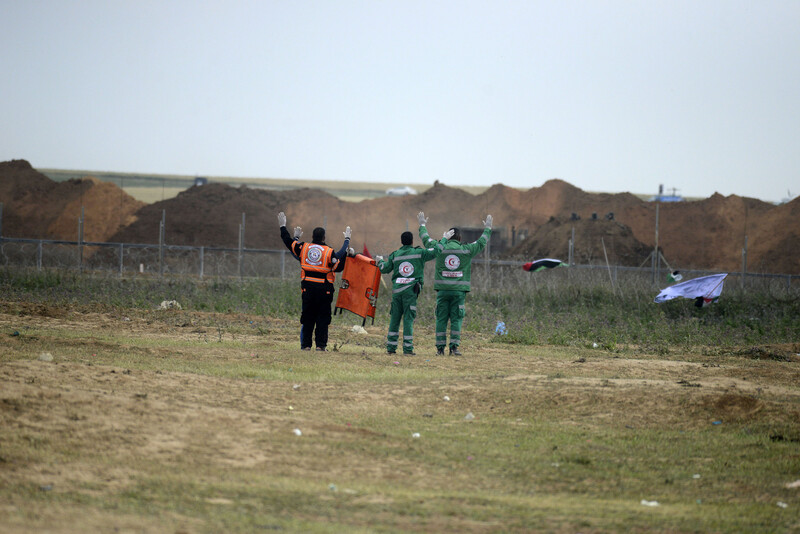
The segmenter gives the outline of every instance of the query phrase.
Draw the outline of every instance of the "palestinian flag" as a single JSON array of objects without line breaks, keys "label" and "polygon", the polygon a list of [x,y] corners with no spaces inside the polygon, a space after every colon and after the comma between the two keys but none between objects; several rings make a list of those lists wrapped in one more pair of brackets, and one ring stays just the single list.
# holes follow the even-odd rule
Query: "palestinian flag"
[{"label": "palestinian flag", "polygon": [[557,267],[562,266],[566,267],[568,265],[557,259],[545,258],[526,263],[522,266],[524,270],[530,272],[537,272],[543,270]]},{"label": "palestinian flag", "polygon": [[676,298],[681,297],[695,300],[695,306],[702,307],[718,300],[723,288],[723,283],[727,273],[718,274],[697,278],[671,286],[663,290],[655,297],[654,302],[659,303]]},{"label": "palestinian flag", "polygon": [[668,274],[667,279],[668,282],[677,282],[681,281],[683,277],[681,273],[680,272],[676,270]]}]

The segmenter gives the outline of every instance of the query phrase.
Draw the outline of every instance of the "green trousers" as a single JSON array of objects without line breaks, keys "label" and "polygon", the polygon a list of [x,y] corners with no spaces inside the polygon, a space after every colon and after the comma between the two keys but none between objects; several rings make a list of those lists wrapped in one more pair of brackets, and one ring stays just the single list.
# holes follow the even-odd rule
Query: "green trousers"
[{"label": "green trousers", "polygon": [[413,289],[409,288],[399,293],[394,294],[391,303],[390,320],[387,338],[387,352],[392,353],[397,352],[399,341],[399,331],[401,319],[403,323],[403,340],[402,345],[403,353],[413,353],[413,326],[417,313],[417,294],[414,293]]},{"label": "green trousers", "polygon": [[465,314],[465,306],[466,292],[462,291],[438,290],[436,298],[436,349],[443,348],[447,345],[447,328],[448,320],[450,323],[450,340],[449,347],[454,348],[460,346],[462,325]]}]

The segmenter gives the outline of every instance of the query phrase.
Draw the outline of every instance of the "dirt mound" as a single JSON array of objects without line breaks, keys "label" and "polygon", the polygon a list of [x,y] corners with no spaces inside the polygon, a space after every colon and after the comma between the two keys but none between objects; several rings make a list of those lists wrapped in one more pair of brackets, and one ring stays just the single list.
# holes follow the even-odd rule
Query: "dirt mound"
[{"label": "dirt mound", "polygon": [[135,214],[144,204],[125,193],[116,185],[89,177],[56,183],[37,171],[26,160],[14,160],[0,163],[0,200],[3,204],[2,236],[47,239],[77,240],[81,207],[84,207],[84,241],[107,241],[119,228],[135,223]]},{"label": "dirt mound", "polygon": [[329,245],[341,245],[341,233],[348,224],[353,230],[352,245],[359,250],[366,245],[372,254],[386,254],[397,248],[402,231],[417,231],[417,213],[422,210],[429,217],[428,230],[435,238],[454,225],[466,230],[465,235],[478,235],[486,213],[495,217],[491,251],[495,256],[529,261],[546,255],[566,259],[569,240],[575,230],[575,261],[604,263],[603,243],[611,263],[639,266],[655,246],[658,216],[658,245],[672,268],[740,271],[746,235],[748,272],[800,273],[800,228],[797,224],[800,197],[781,207],[746,197],[714,195],[702,201],[665,203],[647,202],[629,193],[609,194],[587,193],[557,178],[523,192],[497,183],[478,196],[437,182],[419,195],[377,198],[348,203],[319,189],[273,190],[236,187],[215,183],[190,188],[174,198],[143,206],[111,184],[88,179],[54,183],[33,169],[27,161],[0,162],[0,201],[5,202],[3,235],[10,236],[75,239],[80,205],[86,208],[86,240],[143,243],[158,243],[162,210],[166,215],[166,244],[238,247],[239,226],[245,213],[245,248],[282,248],[275,214],[285,210],[289,226],[302,226],[308,239],[314,226],[327,227]]},{"label": "dirt mound", "polygon": [[606,254],[611,265],[638,266],[646,261],[653,248],[634,238],[631,228],[617,221],[605,218],[573,220],[563,220],[554,217],[508,252],[507,257],[521,259],[553,257],[567,262],[569,251],[568,242],[574,237],[574,261],[580,264],[605,263]]},{"label": "dirt mound", "polygon": [[[273,191],[243,187],[235,188],[222,184],[212,183],[201,186],[194,186],[173,198],[142,207],[137,213],[137,222],[123,228],[112,237],[113,242],[147,243],[158,243],[160,222],[164,213],[166,243],[180,245],[238,247],[239,229],[244,213],[245,233],[245,247],[250,248],[284,248],[280,239],[276,214],[280,211],[286,211],[290,224],[298,226],[297,205],[325,206],[333,210],[340,210],[341,201],[329,194],[317,189],[303,189],[287,191]],[[310,222],[303,227],[309,236],[314,224]],[[322,219],[314,226],[323,224]]]}]

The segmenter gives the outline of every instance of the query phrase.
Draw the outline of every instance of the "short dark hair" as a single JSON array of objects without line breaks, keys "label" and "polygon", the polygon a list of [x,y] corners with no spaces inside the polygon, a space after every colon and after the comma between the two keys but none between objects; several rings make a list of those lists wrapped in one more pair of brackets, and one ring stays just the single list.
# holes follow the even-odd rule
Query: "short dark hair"
[{"label": "short dark hair", "polygon": [[402,245],[412,245],[413,241],[413,236],[412,232],[408,231],[401,233],[401,241]]},{"label": "short dark hair", "polygon": [[325,238],[325,229],[321,227],[317,227],[313,229],[312,238],[313,243],[320,243],[324,242]]},{"label": "short dark hair", "polygon": [[451,239],[459,241],[461,240],[461,234],[459,228],[455,227],[452,227],[454,228],[449,229],[453,231],[453,235]]}]

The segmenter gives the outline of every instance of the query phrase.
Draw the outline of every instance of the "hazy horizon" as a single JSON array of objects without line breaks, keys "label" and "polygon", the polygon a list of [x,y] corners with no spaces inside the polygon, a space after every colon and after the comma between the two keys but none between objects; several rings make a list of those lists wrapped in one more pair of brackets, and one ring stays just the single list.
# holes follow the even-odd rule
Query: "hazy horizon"
[{"label": "hazy horizon", "polygon": [[405,2],[152,1],[13,2],[0,0],[0,68],[0,160],[25,159],[38,168],[176,175],[389,183],[488,186],[499,183],[528,190],[556,177],[584,190],[656,195],[659,185],[684,197],[707,198],[716,192],[776,202],[798,194],[800,171],[800,1],[778,0],[750,3],[721,0],[630,3],[622,0],[554,2],[532,0]]}]

